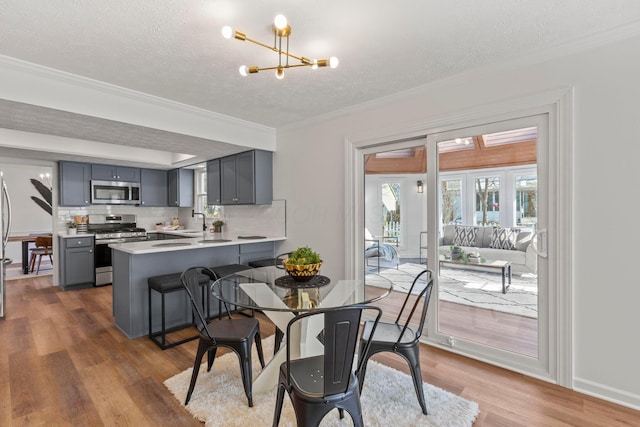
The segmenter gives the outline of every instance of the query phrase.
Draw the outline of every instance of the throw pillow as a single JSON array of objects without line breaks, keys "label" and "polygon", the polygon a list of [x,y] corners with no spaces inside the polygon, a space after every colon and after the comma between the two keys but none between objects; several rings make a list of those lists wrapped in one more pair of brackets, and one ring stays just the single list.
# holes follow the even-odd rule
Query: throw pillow
[{"label": "throw pillow", "polygon": [[501,249],[514,250],[516,247],[516,239],[520,230],[521,229],[515,228],[503,228],[495,227],[492,232],[491,241],[489,246],[490,248]]},{"label": "throw pillow", "polygon": [[464,246],[475,246],[476,237],[478,232],[478,227],[466,226],[455,226],[455,235],[453,241],[453,245]]}]

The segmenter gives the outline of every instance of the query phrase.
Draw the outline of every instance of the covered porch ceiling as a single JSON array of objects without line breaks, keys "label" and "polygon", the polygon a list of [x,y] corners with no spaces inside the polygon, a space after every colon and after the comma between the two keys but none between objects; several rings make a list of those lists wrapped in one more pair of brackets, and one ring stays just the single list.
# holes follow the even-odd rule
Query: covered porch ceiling
[{"label": "covered porch ceiling", "polygon": [[[493,168],[500,167],[530,165],[536,163],[536,153],[537,131],[536,127],[531,127],[483,135],[479,135],[438,142],[439,156],[439,168],[441,172]],[[426,148],[423,142],[415,147],[372,154],[365,156],[365,174],[418,174],[427,172],[427,161]]]}]

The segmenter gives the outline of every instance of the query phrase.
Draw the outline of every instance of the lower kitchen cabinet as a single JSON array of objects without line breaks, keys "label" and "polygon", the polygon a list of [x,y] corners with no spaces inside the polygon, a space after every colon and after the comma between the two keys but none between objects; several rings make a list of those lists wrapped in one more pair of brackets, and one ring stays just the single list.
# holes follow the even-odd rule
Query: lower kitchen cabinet
[{"label": "lower kitchen cabinet", "polygon": [[59,252],[60,286],[64,289],[70,289],[93,286],[95,283],[95,270],[94,235],[89,236],[59,237]]}]

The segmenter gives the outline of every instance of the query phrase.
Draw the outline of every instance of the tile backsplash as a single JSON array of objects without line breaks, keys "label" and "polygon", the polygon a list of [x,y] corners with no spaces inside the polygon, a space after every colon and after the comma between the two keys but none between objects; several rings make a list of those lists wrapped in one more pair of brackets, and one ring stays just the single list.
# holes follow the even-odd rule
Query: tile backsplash
[{"label": "tile backsplash", "polygon": [[[95,205],[84,207],[58,207],[57,214],[58,221],[56,230],[61,231],[66,230],[67,224],[75,215],[104,214],[132,214],[136,215],[137,226],[144,228],[148,231],[154,231],[156,223],[171,224],[172,218],[178,217],[182,226],[186,229],[202,229],[202,219],[198,215],[195,219],[191,216],[192,208],[150,207],[122,206],[118,205]],[[257,205],[223,206],[221,219],[225,222],[224,232],[251,235],[286,236],[286,200],[274,200],[271,205]],[[215,219],[207,218],[206,223],[208,227]]]}]

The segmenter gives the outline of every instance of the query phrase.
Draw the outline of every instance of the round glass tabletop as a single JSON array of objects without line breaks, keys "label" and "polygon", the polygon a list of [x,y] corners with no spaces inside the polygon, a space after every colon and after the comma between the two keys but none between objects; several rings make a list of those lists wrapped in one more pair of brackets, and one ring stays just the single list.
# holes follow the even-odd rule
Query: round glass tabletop
[{"label": "round glass tabletop", "polygon": [[293,281],[285,270],[274,267],[262,267],[244,270],[217,280],[212,286],[212,292],[215,297],[226,303],[238,306],[242,308],[276,311],[292,311],[299,312],[312,310],[319,307],[326,308],[336,307],[354,304],[371,303],[388,295],[392,288],[392,283],[384,278],[376,277],[375,283],[361,280],[345,280],[319,275],[307,282],[300,283]]}]

